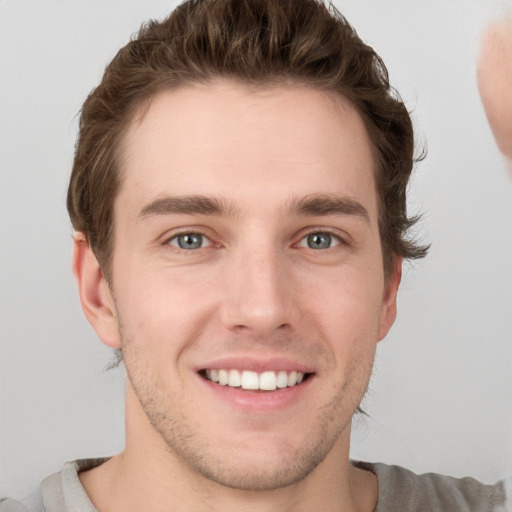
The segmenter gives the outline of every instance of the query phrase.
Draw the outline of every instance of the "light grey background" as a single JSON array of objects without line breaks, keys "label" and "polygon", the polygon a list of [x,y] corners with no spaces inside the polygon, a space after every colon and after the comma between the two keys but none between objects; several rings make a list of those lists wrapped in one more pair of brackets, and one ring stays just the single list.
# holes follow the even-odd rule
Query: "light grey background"
[{"label": "light grey background", "polygon": [[[335,2],[366,41],[375,46],[389,67],[391,78],[413,112],[419,139],[428,142],[428,159],[419,165],[411,192],[410,209],[426,212],[420,234],[433,243],[429,259],[406,268],[399,300],[399,317],[390,335],[379,347],[374,376],[364,406],[371,418],[356,420],[353,457],[406,465],[416,471],[436,471],[461,476],[470,474],[489,483],[512,471],[512,185],[486,122],[474,81],[478,35],[487,20],[504,9],[509,0],[342,0]],[[121,370],[104,371],[112,356],[98,341],[83,316],[70,272],[71,231],[65,208],[66,185],[71,166],[79,107],[89,91],[99,80],[105,65],[145,19],[164,16],[176,2],[155,0],[90,1],[52,0],[0,0],[0,491],[19,498],[36,486],[42,477],[59,469],[65,460],[112,454],[123,448],[123,378]]]}]

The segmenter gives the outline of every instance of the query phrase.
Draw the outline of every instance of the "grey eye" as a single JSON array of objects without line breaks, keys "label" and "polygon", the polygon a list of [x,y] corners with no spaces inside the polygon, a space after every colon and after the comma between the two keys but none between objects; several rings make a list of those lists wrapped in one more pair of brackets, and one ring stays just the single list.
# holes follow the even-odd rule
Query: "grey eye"
[{"label": "grey eye", "polygon": [[169,242],[170,245],[181,248],[181,249],[190,250],[199,249],[209,245],[209,241],[204,235],[197,233],[186,233],[175,236]]},{"label": "grey eye", "polygon": [[338,239],[334,236],[328,233],[324,232],[320,232],[316,233],[312,233],[308,235],[302,239],[299,245],[302,247],[307,247],[311,249],[319,250],[324,249],[328,249],[340,243]]}]

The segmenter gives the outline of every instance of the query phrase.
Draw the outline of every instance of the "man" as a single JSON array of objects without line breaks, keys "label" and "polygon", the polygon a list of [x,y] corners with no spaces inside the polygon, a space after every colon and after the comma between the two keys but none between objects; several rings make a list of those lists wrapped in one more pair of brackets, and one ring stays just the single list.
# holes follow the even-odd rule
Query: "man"
[{"label": "man", "polygon": [[[368,385],[376,346],[394,323],[402,258],[421,258],[427,251],[407,239],[407,230],[415,221],[407,216],[405,191],[413,164],[413,130],[407,110],[391,91],[383,63],[340,15],[314,0],[207,0],[184,3],[163,23],[149,23],[111,62],[101,82],[84,104],[67,205],[75,231],[73,265],[84,313],[102,341],[120,353],[127,372],[125,451],[107,460],[87,460],[66,464],[61,473],[47,477],[31,509],[51,511],[212,510],[290,511],[505,510],[508,505],[505,483],[487,487],[471,479],[457,480],[437,475],[416,476],[404,469],[349,461],[350,424]],[[5,500],[4,510],[22,506]]]}]

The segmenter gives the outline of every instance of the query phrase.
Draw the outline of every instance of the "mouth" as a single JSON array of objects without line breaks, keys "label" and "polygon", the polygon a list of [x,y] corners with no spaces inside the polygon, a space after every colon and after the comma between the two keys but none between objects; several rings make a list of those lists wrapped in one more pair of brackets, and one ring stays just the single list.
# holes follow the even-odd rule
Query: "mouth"
[{"label": "mouth", "polygon": [[260,372],[234,369],[204,369],[198,372],[204,379],[217,384],[246,391],[259,392],[263,391],[269,392],[298,386],[310,378],[312,374],[295,371],[284,371],[286,370]]}]

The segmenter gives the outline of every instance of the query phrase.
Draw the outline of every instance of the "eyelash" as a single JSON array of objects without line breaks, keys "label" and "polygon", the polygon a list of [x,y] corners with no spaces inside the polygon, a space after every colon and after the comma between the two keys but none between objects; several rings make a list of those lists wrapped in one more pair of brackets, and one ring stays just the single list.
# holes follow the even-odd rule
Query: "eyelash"
[{"label": "eyelash", "polygon": [[192,235],[201,236],[209,242],[209,245],[205,247],[201,247],[195,250],[202,249],[206,249],[211,246],[215,245],[211,238],[205,233],[198,229],[194,229],[190,230],[184,230],[180,232],[176,233],[169,237],[165,239],[164,244],[165,245],[171,246],[174,250],[186,253],[194,252],[194,250],[188,249],[184,249],[177,246],[171,245],[171,242],[181,236],[188,235]]},{"label": "eyelash", "polygon": [[347,243],[339,234],[335,233],[331,230],[324,228],[315,228],[317,229],[312,229],[306,233],[300,238],[299,242],[294,245],[299,245],[302,241],[306,239],[312,235],[329,235],[333,240],[337,242],[335,245],[321,250],[326,251],[333,249],[339,245],[347,245]]},{"label": "eyelash", "polygon": [[[189,253],[197,251],[200,249],[206,249],[216,245],[212,238],[202,231],[198,229],[192,229],[188,230],[184,230],[174,234],[164,240],[163,245],[171,246],[173,250],[185,253]],[[205,238],[209,242],[208,246],[195,249],[184,249],[174,245],[170,245],[172,241],[183,235],[197,235]],[[321,250],[323,251],[327,251],[336,247],[339,245],[348,245],[347,241],[337,233],[335,233],[331,230],[319,227],[317,228],[312,228],[305,233],[301,235],[300,240],[292,245],[296,247],[304,240],[311,235],[320,234],[326,234],[332,237],[337,242],[334,246]]]}]

